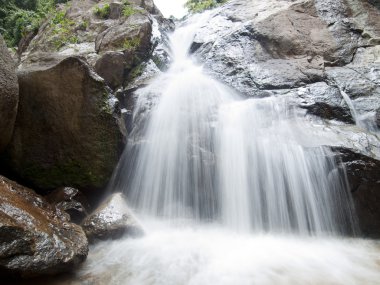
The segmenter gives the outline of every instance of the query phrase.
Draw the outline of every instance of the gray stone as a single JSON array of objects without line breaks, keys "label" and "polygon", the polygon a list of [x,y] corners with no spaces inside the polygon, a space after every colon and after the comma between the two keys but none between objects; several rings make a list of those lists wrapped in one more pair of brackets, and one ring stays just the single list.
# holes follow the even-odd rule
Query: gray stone
[{"label": "gray stone", "polygon": [[86,234],[90,241],[112,239],[116,239],[125,236],[130,236],[135,237],[142,236],[144,232],[141,226],[133,215],[126,202],[126,199],[122,193],[115,193],[108,198],[90,215],[84,220],[82,226]]}]

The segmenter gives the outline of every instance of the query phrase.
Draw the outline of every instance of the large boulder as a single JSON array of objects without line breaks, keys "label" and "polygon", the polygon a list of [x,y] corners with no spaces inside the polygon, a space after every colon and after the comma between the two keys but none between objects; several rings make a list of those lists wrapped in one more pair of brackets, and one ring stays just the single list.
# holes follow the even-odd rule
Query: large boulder
[{"label": "large boulder", "polygon": [[80,226],[70,223],[62,213],[58,211],[33,191],[5,178],[0,176],[0,275],[9,275],[27,277],[48,274],[54,274],[69,271],[75,268],[86,259],[88,251],[88,242],[84,232]]},{"label": "large boulder", "polygon": [[139,223],[136,219],[126,203],[126,199],[122,193],[115,193],[109,197],[90,215],[83,221],[82,226],[86,234],[90,241],[110,239],[115,239],[124,236],[130,236],[135,237],[143,235],[144,231]]},{"label": "large boulder", "polygon": [[[358,0],[342,1],[309,0],[305,1],[254,1],[232,0],[222,7],[217,9],[201,27],[195,36],[192,51],[205,62],[214,75],[247,96],[261,96],[265,90],[280,90],[307,87],[311,84],[325,82],[331,87],[339,89],[338,93],[344,90],[353,102],[359,116],[374,121],[375,110],[380,107],[380,55],[379,51],[380,25],[380,10],[370,3]],[[335,109],[336,103],[315,101],[311,93],[309,98],[317,103],[312,108],[312,112],[333,119],[334,113],[341,117],[340,112],[331,112],[326,116],[326,108]],[[348,104],[344,101],[339,107],[347,108]],[[325,110],[318,112],[315,108],[319,106]]]},{"label": "large boulder", "polygon": [[15,64],[13,60],[1,35],[0,36],[0,134],[1,132],[0,141],[0,152],[4,149],[9,142],[12,134],[17,112],[18,96],[18,87],[17,76],[15,70]]},{"label": "large boulder", "polygon": [[[20,68],[24,69],[34,65],[40,65],[53,66],[63,59],[72,56],[82,56],[106,82],[111,88],[116,89],[123,86],[133,68],[137,66],[151,56],[153,48],[153,25],[160,25],[164,20],[152,1],[126,1],[104,0],[97,1],[89,0],[73,0],[65,5],[60,5],[57,12],[49,16],[46,22],[42,24],[37,34],[20,57]],[[115,76],[111,72],[112,66],[117,71]]]},{"label": "large boulder", "polygon": [[53,67],[45,69],[31,69],[19,71],[20,97],[19,110],[12,140],[6,152],[5,160],[12,172],[29,184],[41,189],[52,189],[66,185],[83,189],[91,189],[103,187],[107,182],[118,160],[121,135],[112,113],[112,102],[113,98],[109,93],[102,79],[93,72],[88,64],[80,58],[71,57],[62,61]]}]

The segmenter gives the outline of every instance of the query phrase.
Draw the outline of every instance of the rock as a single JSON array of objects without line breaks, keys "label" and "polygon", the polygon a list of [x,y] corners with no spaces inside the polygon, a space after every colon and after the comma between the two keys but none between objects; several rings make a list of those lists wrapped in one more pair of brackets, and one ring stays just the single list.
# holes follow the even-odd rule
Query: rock
[{"label": "rock", "polygon": [[114,89],[118,87],[123,85],[126,75],[131,70],[133,63],[133,56],[126,56],[126,53],[131,54],[130,52],[106,52],[96,63],[95,68],[96,72],[101,76],[110,87]]},{"label": "rock", "polygon": [[299,92],[299,96],[305,101],[299,104],[301,107],[307,109],[309,114],[312,114],[328,120],[336,120],[344,122],[349,124],[353,124],[354,120],[347,104],[344,100],[340,92],[339,88],[331,86],[324,82],[320,82],[312,84],[306,86],[304,92]]},{"label": "rock", "polygon": [[56,189],[52,192],[48,194],[45,198],[49,203],[61,211],[66,213],[70,216],[70,220],[78,224],[86,217],[90,206],[85,196],[77,189],[69,187],[62,187]]},{"label": "rock", "polygon": [[0,152],[2,152],[9,142],[10,142],[16,117],[17,111],[18,99],[18,87],[17,76],[15,70],[15,64],[12,58],[7,49],[7,47],[1,35],[0,36],[0,134],[1,132],[0,141]]},{"label": "rock", "polygon": [[101,33],[97,37],[95,43],[95,48],[97,53],[102,53],[109,50],[131,50],[137,52],[144,53],[148,53],[150,50],[150,41],[152,29],[151,22],[148,16],[142,13],[137,13],[136,13],[128,17],[126,21],[121,24],[112,26]]},{"label": "rock", "polygon": [[[153,38],[153,24],[158,33],[162,33],[166,28],[168,21],[164,19],[151,1],[132,1],[124,2],[105,0],[96,1],[88,0],[72,0],[66,5],[60,5],[56,14],[52,15],[40,28],[38,34],[30,41],[26,41],[29,45],[20,56],[20,69],[38,68],[43,65],[47,68],[52,67],[65,58],[73,56],[81,56],[89,63],[114,91],[128,83],[132,69],[149,59],[154,51],[159,50],[154,55],[159,66],[164,65],[165,54],[162,50],[162,46],[158,46]],[[96,15],[96,11],[109,4],[109,13],[103,16]]]},{"label": "rock", "polygon": [[111,2],[110,5],[110,13],[109,18],[115,20],[115,19],[119,19],[121,17],[123,9],[123,4],[119,2]]},{"label": "rock", "polygon": [[31,190],[15,183],[3,177],[0,177],[0,275],[9,275],[26,277],[49,274],[54,274],[73,270],[86,259],[88,251],[88,241],[81,227],[67,221],[64,215],[51,206],[41,197]]},{"label": "rock", "polygon": [[378,108],[376,112],[376,123],[379,128],[380,128],[380,108]]},{"label": "rock", "polygon": [[125,236],[137,237],[143,235],[143,230],[141,226],[133,215],[126,202],[124,195],[120,193],[113,194],[107,199],[90,215],[84,220],[82,226],[86,234],[90,241],[110,239],[116,239]]},{"label": "rock", "polygon": [[380,210],[379,206],[380,200],[380,161],[364,155],[355,152],[349,149],[339,148],[332,148],[337,153],[339,162],[345,169],[347,176],[348,182],[354,202],[360,228],[362,232],[365,236],[376,238],[380,238]]},{"label": "rock", "polygon": [[25,70],[19,71],[20,95],[19,110],[12,140],[6,152],[5,161],[12,171],[20,178],[39,189],[46,190],[52,189],[66,185],[83,189],[91,189],[103,187],[107,183],[118,160],[121,137],[116,121],[112,114],[112,98],[105,86],[103,80],[94,73],[86,62],[79,58],[70,57],[49,69]]}]

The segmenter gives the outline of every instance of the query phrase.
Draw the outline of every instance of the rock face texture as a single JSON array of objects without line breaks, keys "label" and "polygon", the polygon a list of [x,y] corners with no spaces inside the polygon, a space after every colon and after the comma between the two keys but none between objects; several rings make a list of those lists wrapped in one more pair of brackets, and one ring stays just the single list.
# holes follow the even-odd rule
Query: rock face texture
[{"label": "rock face texture", "polygon": [[[152,39],[153,31],[153,26],[165,21],[155,6],[152,1],[123,1],[103,0],[99,1],[85,0],[73,0],[66,4],[58,7],[59,11],[48,19],[41,27],[39,32],[31,42],[26,50],[20,57],[20,69],[36,65],[52,66],[68,56],[82,56],[93,67],[95,67],[97,73],[104,78],[111,88],[117,88],[127,84],[128,74],[145,60],[149,58],[154,46]],[[111,69],[113,65],[117,74],[112,74]]]},{"label": "rock face texture", "polygon": [[313,121],[315,125],[324,129],[321,135],[329,140],[323,143],[337,150],[337,160],[340,165],[346,167],[349,182],[358,213],[360,226],[365,235],[380,236],[380,216],[378,196],[380,192],[379,166],[380,154],[379,124],[380,88],[380,8],[372,1],[363,0],[331,1],[320,0],[292,1],[257,1],[231,0],[221,7],[211,12],[210,18],[200,29],[194,39],[190,52],[207,66],[213,76],[233,87],[244,96],[257,98],[274,96],[286,98],[287,102],[305,116],[305,120]]},{"label": "rock face texture", "polygon": [[63,214],[50,205],[42,198],[29,189],[19,185],[3,177],[0,177],[0,275],[13,275],[25,277],[59,273],[72,270],[86,259],[88,251],[88,244],[86,236],[80,226],[70,223]]},{"label": "rock face texture", "polygon": [[134,217],[131,211],[126,203],[126,199],[122,193],[115,193],[106,200],[90,215],[84,220],[82,226],[89,240],[93,241],[97,240],[114,239],[124,236],[122,235],[136,237],[145,234],[141,226]]},{"label": "rock face texture", "polygon": [[25,69],[19,72],[20,94],[19,109],[12,140],[6,152],[6,160],[11,169],[23,180],[40,189],[52,189],[66,185],[84,188],[98,188],[104,186],[108,180],[118,159],[119,145],[121,137],[117,124],[113,116],[111,97],[102,79],[94,73],[86,62],[76,57],[70,57],[47,69]]},{"label": "rock face texture", "polygon": [[15,70],[15,64],[8,51],[5,42],[0,34],[0,134],[1,132],[0,141],[0,152],[4,149],[9,142],[12,134],[17,112],[18,96],[18,85],[17,78]]}]

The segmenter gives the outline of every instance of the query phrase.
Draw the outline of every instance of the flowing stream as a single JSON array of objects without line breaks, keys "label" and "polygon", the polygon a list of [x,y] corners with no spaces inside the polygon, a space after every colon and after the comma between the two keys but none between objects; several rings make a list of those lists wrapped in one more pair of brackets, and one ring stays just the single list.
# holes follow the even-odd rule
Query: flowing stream
[{"label": "flowing stream", "polygon": [[375,242],[343,237],[345,233],[356,234],[355,220],[343,170],[338,170],[332,155],[327,148],[320,146],[329,143],[297,109],[288,104],[286,97],[276,98],[246,99],[212,78],[189,55],[188,51],[198,27],[207,21],[208,13],[189,19],[171,35],[171,47],[173,62],[169,70],[146,87],[137,91],[138,99],[134,113],[134,128],[112,185],[115,191],[124,191],[146,231],[145,237],[101,243],[91,250],[88,262],[81,273],[83,278],[94,278],[102,284],[149,285],[258,284],[321,285],[380,284],[380,252]]}]

